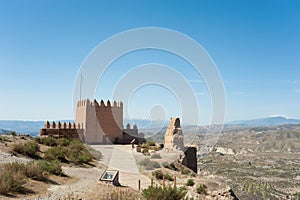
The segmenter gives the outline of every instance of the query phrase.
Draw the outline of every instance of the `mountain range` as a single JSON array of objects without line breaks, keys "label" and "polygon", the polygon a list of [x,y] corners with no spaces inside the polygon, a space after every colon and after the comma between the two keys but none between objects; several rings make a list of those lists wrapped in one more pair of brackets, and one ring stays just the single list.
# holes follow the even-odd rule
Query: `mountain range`
[{"label": "mountain range", "polygon": [[226,123],[227,125],[231,125],[248,126],[252,127],[255,126],[277,126],[289,124],[300,124],[300,120],[298,119],[287,118],[282,116],[272,116],[274,117],[257,118],[259,119],[244,120],[234,121]]},{"label": "mountain range", "polygon": [[[34,136],[38,136],[40,128],[44,126],[45,121],[31,121],[9,120],[0,120],[0,134],[6,133],[10,131],[15,131],[19,134],[28,134]],[[231,126],[250,127],[273,126],[277,126],[289,124],[300,124],[300,119],[293,119],[280,116],[270,117],[247,120],[234,121],[225,123],[225,127]],[[130,120],[124,119],[124,128],[128,122],[132,127],[135,123],[141,132],[148,132],[148,131],[152,132],[153,130],[158,131],[162,131],[164,132],[169,122],[170,121],[156,120],[153,121],[145,119],[136,119]],[[196,128],[202,130],[201,127],[196,126],[182,123],[182,127],[195,129]],[[68,122],[68,121],[73,122],[73,120],[60,120]],[[207,126],[203,126],[204,129]]]}]

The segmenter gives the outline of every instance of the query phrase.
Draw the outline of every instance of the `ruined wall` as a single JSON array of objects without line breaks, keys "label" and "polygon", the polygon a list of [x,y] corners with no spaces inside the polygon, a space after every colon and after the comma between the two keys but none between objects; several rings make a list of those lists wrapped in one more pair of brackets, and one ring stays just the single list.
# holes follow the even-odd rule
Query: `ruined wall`
[{"label": "ruined wall", "polygon": [[171,119],[166,131],[164,141],[165,139],[164,150],[168,152],[179,151],[177,150],[183,151],[184,149],[183,135],[180,124],[180,119],[178,118],[171,118]]},{"label": "ruined wall", "polygon": [[184,157],[182,161],[182,164],[191,169],[196,173],[197,173],[197,151],[196,147],[186,147],[184,151]]}]

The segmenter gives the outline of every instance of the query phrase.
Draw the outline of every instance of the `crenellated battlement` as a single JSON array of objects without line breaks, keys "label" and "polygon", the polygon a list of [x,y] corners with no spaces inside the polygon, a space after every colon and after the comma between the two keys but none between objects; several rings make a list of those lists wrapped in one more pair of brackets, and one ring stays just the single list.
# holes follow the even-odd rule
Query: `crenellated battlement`
[{"label": "crenellated battlement", "polygon": [[83,128],[79,123],[75,124],[77,123],[73,123],[67,122],[69,123],[63,122],[62,124],[59,120],[58,122],[52,121],[51,123],[48,121],[46,121],[44,127],[44,129],[83,129]]},{"label": "crenellated battlement", "polygon": [[59,122],[52,121],[51,123],[48,121],[46,121],[44,127],[45,128],[40,129],[40,137],[54,137],[58,138],[61,137],[65,137],[71,139],[82,139],[83,137],[83,131],[84,129],[83,124],[81,125],[78,123],[73,123],[67,122],[69,123],[57,121]]},{"label": "crenellated battlement", "polygon": [[46,121],[44,127],[45,128],[40,129],[40,137],[58,137],[75,138],[80,139],[84,142],[91,144],[107,144],[111,143],[122,144],[128,144],[133,141],[137,143],[144,141],[144,134],[138,134],[138,128],[135,124],[132,127],[128,124],[125,130],[123,127],[123,105],[122,101],[113,101],[107,100],[106,102],[103,100],[97,101],[96,99],[92,100],[84,99],[77,102],[76,117],[76,123],[67,122],[53,121],[52,122]]},{"label": "crenellated battlement", "polygon": [[135,123],[132,128],[133,129],[131,129],[131,125],[128,123],[127,122],[126,128],[127,130],[137,130],[137,125]]},{"label": "crenellated battlement", "polygon": [[87,106],[88,105],[98,107],[108,107],[123,108],[123,104],[122,101],[114,101],[111,103],[108,99],[106,103],[102,100],[101,100],[99,104],[95,98],[92,103],[89,99],[82,99],[84,100],[79,100],[77,103],[77,107]]}]

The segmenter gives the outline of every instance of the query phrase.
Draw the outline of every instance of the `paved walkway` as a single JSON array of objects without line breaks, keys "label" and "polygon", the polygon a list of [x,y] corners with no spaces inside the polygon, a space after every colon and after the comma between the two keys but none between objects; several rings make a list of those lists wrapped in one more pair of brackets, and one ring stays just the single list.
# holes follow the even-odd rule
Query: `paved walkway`
[{"label": "paved walkway", "polygon": [[132,188],[137,190],[138,188],[138,180],[141,180],[141,187],[142,189],[147,188],[150,184],[151,180],[147,177],[139,172],[133,153],[131,149],[131,145],[92,145],[93,148],[100,151],[103,155],[103,157],[102,161],[98,161],[104,164],[109,167],[106,169],[115,170],[119,170],[119,180],[121,185],[124,186],[128,186]]}]

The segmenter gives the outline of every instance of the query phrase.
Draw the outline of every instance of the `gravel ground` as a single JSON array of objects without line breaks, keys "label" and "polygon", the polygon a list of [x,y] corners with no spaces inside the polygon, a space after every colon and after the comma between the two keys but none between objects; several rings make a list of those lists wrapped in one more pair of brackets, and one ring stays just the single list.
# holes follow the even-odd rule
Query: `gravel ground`
[{"label": "gravel ground", "polygon": [[63,167],[64,173],[69,176],[71,177],[75,177],[76,181],[76,182],[70,184],[60,185],[53,185],[49,187],[47,193],[37,198],[32,198],[35,199],[44,200],[64,199],[70,197],[75,197],[79,199],[84,197],[86,193],[93,192],[102,192],[100,191],[94,191],[95,186],[99,183],[99,179],[102,174],[104,170],[105,169],[100,169],[95,167],[91,168],[81,168],[67,167]]},{"label": "gravel ground", "polygon": [[3,152],[1,149],[0,152],[0,163],[6,163],[15,162],[19,162],[24,163],[29,161],[29,159],[18,157],[13,155],[9,153]]}]

